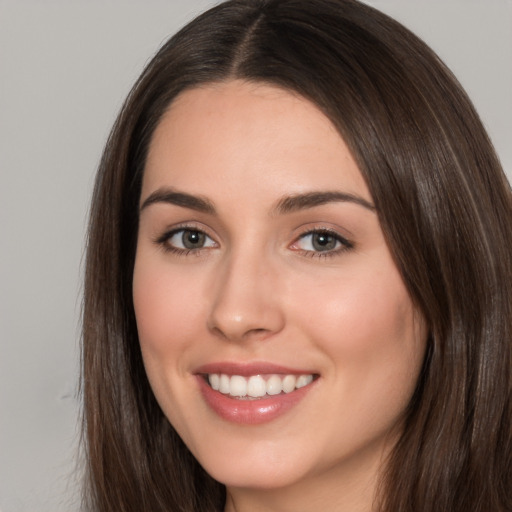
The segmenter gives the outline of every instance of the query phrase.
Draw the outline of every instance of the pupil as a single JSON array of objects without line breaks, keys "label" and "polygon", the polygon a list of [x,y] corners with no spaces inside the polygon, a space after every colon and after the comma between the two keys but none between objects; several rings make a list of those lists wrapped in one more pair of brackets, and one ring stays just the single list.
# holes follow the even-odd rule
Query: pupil
[{"label": "pupil", "polygon": [[336,244],[336,239],[332,236],[328,234],[322,233],[313,234],[312,244],[315,250],[322,251],[331,250],[335,248]]},{"label": "pupil", "polygon": [[200,247],[203,245],[205,236],[204,234],[197,231],[186,231],[183,235],[182,240],[184,247],[188,249],[192,249]]}]

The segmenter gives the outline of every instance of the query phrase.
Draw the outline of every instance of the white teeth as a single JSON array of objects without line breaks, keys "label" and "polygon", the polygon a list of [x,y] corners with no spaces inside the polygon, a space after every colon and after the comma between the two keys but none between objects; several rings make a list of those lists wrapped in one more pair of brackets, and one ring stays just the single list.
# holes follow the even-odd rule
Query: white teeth
[{"label": "white teeth", "polygon": [[283,393],[289,393],[310,384],[313,380],[313,375],[307,374],[296,376],[291,374],[283,376],[275,374],[265,377],[258,375],[247,377],[236,375],[231,376],[224,374],[208,374],[208,380],[212,389],[217,390],[224,394],[228,394],[235,397],[242,397],[259,398],[268,395],[273,396]]},{"label": "white teeth", "polygon": [[311,383],[313,379],[312,375],[302,375],[298,377],[296,384],[296,388],[298,389],[307,385]]},{"label": "white teeth", "polygon": [[209,382],[213,390],[219,390],[220,384],[220,376],[217,374],[210,374],[209,377]]},{"label": "white teeth", "polygon": [[280,377],[276,375],[272,375],[268,380],[266,384],[267,392],[267,394],[272,395],[276,395],[281,393],[282,391],[282,382]]},{"label": "white teeth", "polygon": [[247,380],[241,376],[233,375],[230,380],[230,389],[229,393],[234,396],[242,397],[247,395]]},{"label": "white teeth", "polygon": [[222,374],[220,376],[220,382],[219,391],[224,394],[229,394],[230,392],[230,379],[228,375]]},{"label": "white teeth", "polygon": [[267,392],[267,385],[264,380],[261,376],[257,375],[258,376],[250,376],[247,386],[247,394],[252,397],[260,397],[264,396]]},{"label": "white teeth", "polygon": [[293,375],[288,375],[284,377],[282,384],[283,392],[288,393],[294,390],[296,385],[296,377]]}]

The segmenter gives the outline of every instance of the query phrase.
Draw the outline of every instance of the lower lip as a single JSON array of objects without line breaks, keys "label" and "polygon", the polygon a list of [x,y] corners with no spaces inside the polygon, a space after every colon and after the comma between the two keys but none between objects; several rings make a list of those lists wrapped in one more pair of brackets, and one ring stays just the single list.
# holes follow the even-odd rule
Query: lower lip
[{"label": "lower lip", "polygon": [[308,385],[291,392],[254,400],[241,400],[221,393],[212,389],[205,380],[203,376],[197,375],[197,378],[201,392],[206,402],[215,413],[222,418],[230,422],[239,424],[254,425],[265,423],[273,420],[284,414],[300,402],[315,384],[316,380]]}]

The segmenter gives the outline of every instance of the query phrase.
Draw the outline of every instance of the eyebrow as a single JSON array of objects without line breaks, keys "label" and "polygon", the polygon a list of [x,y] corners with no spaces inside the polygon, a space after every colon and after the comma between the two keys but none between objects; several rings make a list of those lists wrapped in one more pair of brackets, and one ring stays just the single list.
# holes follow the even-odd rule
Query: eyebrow
[{"label": "eyebrow", "polygon": [[141,212],[150,205],[160,203],[164,203],[171,204],[209,214],[215,214],[216,210],[212,203],[206,197],[192,195],[187,193],[177,191],[171,188],[164,188],[157,190],[148,196],[140,207]]},{"label": "eyebrow", "polygon": [[353,194],[336,191],[323,191],[318,192],[312,192],[285,197],[278,202],[274,210],[280,214],[285,214],[334,202],[345,202],[354,203],[367,209],[373,212],[376,210],[375,206],[365,199],[359,196]]},{"label": "eyebrow", "polygon": [[[359,196],[353,194],[336,191],[316,191],[284,197],[278,201],[272,210],[273,213],[282,214],[286,214],[334,202],[347,202],[356,204],[365,208],[373,212],[376,210],[375,206],[365,199]],[[190,209],[212,215],[216,214],[216,210],[212,202],[203,196],[199,196],[193,195],[170,188],[163,188],[157,190],[149,195],[141,205],[140,212],[152,204],[163,203],[170,204]]]}]

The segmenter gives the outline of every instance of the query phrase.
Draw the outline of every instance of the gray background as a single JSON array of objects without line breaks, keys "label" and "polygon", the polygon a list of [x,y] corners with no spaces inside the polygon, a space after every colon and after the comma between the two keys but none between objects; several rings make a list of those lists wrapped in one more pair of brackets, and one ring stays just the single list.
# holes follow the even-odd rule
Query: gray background
[{"label": "gray background", "polygon": [[[4,512],[59,512],[79,510],[76,501],[80,475],[75,469],[77,462],[77,388],[79,324],[81,301],[80,281],[87,210],[95,170],[105,140],[119,106],[147,60],[173,31],[213,2],[206,0],[133,1],[125,0],[0,0],[0,351],[0,509]],[[368,0],[370,4],[394,16],[426,40],[452,68],[473,99],[491,135],[508,175],[512,177],[512,0]]]}]

